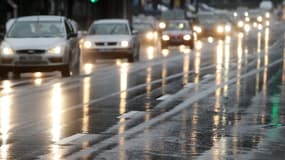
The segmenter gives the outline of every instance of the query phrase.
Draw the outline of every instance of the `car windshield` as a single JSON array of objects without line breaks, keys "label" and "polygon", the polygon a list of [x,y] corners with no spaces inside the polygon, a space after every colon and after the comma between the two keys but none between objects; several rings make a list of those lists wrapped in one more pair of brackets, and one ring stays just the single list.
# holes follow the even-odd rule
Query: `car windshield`
[{"label": "car windshield", "polygon": [[65,32],[64,28],[61,22],[55,21],[16,21],[8,32],[7,37],[14,38],[25,38],[44,37],[63,37],[66,35]]},{"label": "car windshield", "polygon": [[129,30],[127,24],[123,23],[106,23],[102,24],[101,23],[97,24],[93,24],[90,28],[89,31],[89,35],[95,35],[93,34],[100,35],[129,35]]},{"label": "car windshield", "polygon": [[168,24],[166,28],[166,30],[189,30],[189,25],[185,22],[172,22],[168,23]]},{"label": "car windshield", "polygon": [[200,15],[199,17],[199,21],[201,25],[212,25],[217,23],[221,23],[225,21],[223,20],[218,16],[210,15]]},{"label": "car windshield", "polygon": [[153,29],[153,28],[152,24],[148,23],[133,23],[133,28],[138,31],[142,31],[149,30]]}]

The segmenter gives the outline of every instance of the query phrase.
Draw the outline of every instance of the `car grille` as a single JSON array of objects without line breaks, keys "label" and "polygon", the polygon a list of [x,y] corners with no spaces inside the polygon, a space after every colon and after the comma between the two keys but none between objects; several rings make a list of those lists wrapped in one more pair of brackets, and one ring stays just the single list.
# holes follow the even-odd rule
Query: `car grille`
[{"label": "car grille", "polygon": [[183,35],[179,35],[175,36],[170,36],[170,39],[173,40],[183,40]]},{"label": "car grille", "polygon": [[43,54],[47,51],[43,50],[17,50],[16,53],[19,54]]},{"label": "car grille", "polygon": [[116,46],[117,44],[117,42],[96,42],[95,45],[98,46]]}]

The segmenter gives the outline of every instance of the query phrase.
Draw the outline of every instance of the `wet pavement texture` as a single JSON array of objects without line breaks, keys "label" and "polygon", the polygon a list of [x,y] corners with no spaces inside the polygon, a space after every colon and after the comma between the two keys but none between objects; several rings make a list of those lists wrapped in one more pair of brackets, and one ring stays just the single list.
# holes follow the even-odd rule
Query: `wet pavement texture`
[{"label": "wet pavement texture", "polygon": [[[281,139],[283,125],[282,104],[284,76],[283,53],[283,38],[279,36],[285,29],[278,25],[260,32],[255,32],[248,34],[236,34],[232,36],[230,42],[222,41],[208,43],[204,40],[197,42],[196,50],[192,51],[186,48],[171,49],[160,51],[153,48],[145,47],[141,53],[141,61],[130,65],[124,61],[97,61],[96,64],[83,62],[81,75],[66,79],[62,79],[54,72],[43,77],[31,75],[24,75],[19,79],[2,80],[1,105],[1,159],[73,159],[85,157],[91,159],[221,159],[256,159],[270,157],[270,153],[276,153],[275,158],[282,157],[282,143],[277,144]],[[177,95],[178,91],[182,93]]]}]

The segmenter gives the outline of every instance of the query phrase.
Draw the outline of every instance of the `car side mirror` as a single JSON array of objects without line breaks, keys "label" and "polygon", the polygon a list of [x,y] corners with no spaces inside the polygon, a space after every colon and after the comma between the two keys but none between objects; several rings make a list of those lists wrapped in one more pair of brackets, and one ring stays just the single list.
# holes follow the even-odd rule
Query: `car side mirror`
[{"label": "car side mirror", "polygon": [[68,34],[68,38],[67,36],[68,39],[77,37],[79,35],[76,33],[72,33]]},{"label": "car side mirror", "polygon": [[81,30],[76,33],[78,33],[78,37],[83,37],[87,35],[88,34],[87,31]]},{"label": "car side mirror", "polygon": [[139,32],[136,30],[132,30],[132,34],[134,35],[138,35]]}]

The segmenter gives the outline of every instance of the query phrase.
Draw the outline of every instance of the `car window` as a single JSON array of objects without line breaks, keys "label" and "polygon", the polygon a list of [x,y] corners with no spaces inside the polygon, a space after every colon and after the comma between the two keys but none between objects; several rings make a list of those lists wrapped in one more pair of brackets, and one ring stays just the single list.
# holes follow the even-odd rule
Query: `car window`
[{"label": "car window", "polygon": [[127,24],[121,23],[101,23],[99,24],[94,24],[90,27],[89,32],[90,35],[96,34],[97,35],[128,35],[130,34]]},{"label": "car window", "polygon": [[153,29],[153,28],[152,24],[148,23],[133,23],[133,28],[138,31],[142,31],[149,30]]},{"label": "car window", "polygon": [[185,22],[172,22],[168,23],[168,24],[166,28],[166,30],[189,30],[190,29],[189,24],[188,24]]},{"label": "car window", "polygon": [[16,21],[10,29],[7,35],[7,37],[16,38],[21,38],[40,37],[64,37],[65,35],[65,31],[63,26],[61,22],[53,21]]},{"label": "car window", "polygon": [[73,29],[71,25],[72,24],[70,24],[67,22],[65,22],[65,26],[67,34],[73,33]]},{"label": "car window", "polygon": [[226,20],[222,20],[224,19],[218,16],[213,15],[209,16],[211,15],[199,15],[199,23],[203,25],[210,25],[218,23],[223,21],[223,22]]}]

